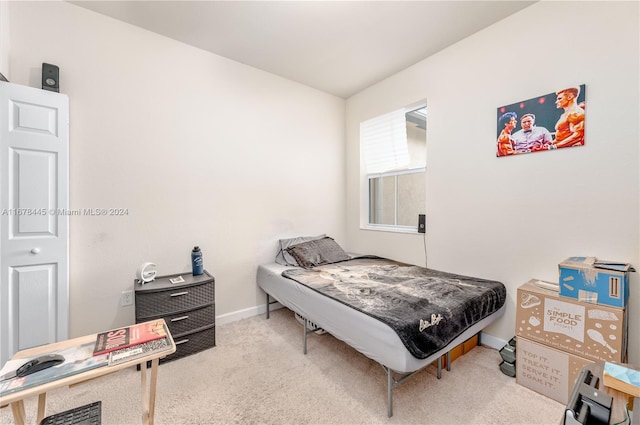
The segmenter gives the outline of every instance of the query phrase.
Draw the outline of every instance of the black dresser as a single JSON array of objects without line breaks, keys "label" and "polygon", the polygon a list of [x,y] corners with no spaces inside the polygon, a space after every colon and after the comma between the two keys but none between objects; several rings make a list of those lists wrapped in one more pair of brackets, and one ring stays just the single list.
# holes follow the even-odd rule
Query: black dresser
[{"label": "black dresser", "polygon": [[[143,285],[136,281],[135,286],[135,318],[138,323],[160,318],[164,319],[175,342],[177,348],[176,352],[160,360],[161,363],[177,359],[215,346],[215,279],[205,269],[202,275],[197,276],[187,273],[163,276],[158,277],[153,281]],[[169,279],[180,277],[185,280],[181,283],[171,283]]]}]

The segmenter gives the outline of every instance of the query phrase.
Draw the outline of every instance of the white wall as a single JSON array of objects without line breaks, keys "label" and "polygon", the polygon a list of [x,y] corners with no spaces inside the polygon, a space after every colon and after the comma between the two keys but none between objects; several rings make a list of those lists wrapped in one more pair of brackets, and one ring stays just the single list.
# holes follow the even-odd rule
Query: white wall
[{"label": "white wall", "polygon": [[215,275],[218,316],[253,308],[265,302],[255,282],[256,265],[275,258],[277,238],[306,234],[328,233],[344,244],[345,235],[344,152],[344,100],[335,97],[92,12],[65,2],[10,2],[10,53],[12,82],[39,87],[42,61],[60,66],[60,89],[70,97],[70,208],[129,208],[125,217],[70,217],[71,336],[133,323],[135,309],[119,305],[121,291],[132,288],[136,269],[145,260],[157,263],[160,274],[190,272],[190,249],[197,244],[203,249],[205,267]]},{"label": "white wall", "polygon": [[[120,292],[131,288],[135,270],[144,260],[158,263],[161,273],[189,271],[189,251],[196,243],[203,248],[206,267],[216,275],[218,314],[228,314],[264,303],[255,283],[255,265],[272,258],[277,237],[328,232],[350,251],[368,252],[418,264],[425,263],[421,236],[359,230],[359,161],[358,126],[361,121],[426,98],[428,105],[427,243],[429,267],[498,279],[508,285],[508,312],[488,333],[505,341],[514,334],[516,287],[532,277],[557,281],[557,263],[570,255],[593,255],[603,258],[629,261],[640,268],[638,41],[638,3],[628,2],[540,2],[347,100],[346,119],[346,168],[344,149],[344,108],[342,100],[63,2],[0,2],[6,8],[0,9],[1,31],[10,28],[9,37],[0,32],[0,61],[8,63],[12,82],[38,87],[42,61],[60,65],[62,91],[71,98],[71,208],[128,207],[127,217],[71,217],[71,332],[72,336],[133,322],[133,307],[119,307]],[[584,147],[499,159],[495,157],[496,107],[578,83],[587,83],[587,141]],[[632,275],[630,361],[640,363],[640,302],[638,273]]]},{"label": "white wall", "polygon": [[[640,269],[639,188],[639,4],[635,2],[539,2],[362,92],[347,100],[347,234],[350,251],[368,252],[416,264],[425,264],[421,236],[359,230],[359,122],[425,98],[427,102],[427,239],[428,267],[500,280],[508,287],[507,313],[486,331],[495,338],[507,340],[515,334],[516,288],[533,277],[558,282],[557,264],[569,256],[585,255],[627,261]],[[586,83],[586,146],[496,159],[496,109],[500,106],[543,95],[565,86]],[[630,317],[630,362],[640,363],[640,278],[633,272],[631,284]]]},{"label": "white wall", "polygon": [[6,78],[10,80],[9,71],[9,3],[5,1],[0,1],[0,71]]}]

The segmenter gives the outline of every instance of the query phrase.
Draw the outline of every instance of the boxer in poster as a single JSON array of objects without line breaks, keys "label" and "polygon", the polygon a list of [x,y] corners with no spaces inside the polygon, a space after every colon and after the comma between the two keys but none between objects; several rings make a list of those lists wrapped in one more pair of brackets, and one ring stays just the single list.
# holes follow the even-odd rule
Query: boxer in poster
[{"label": "boxer in poster", "polygon": [[[496,150],[496,156],[507,156],[584,145],[585,141],[585,84],[577,86],[564,88],[545,95],[498,108],[498,122]],[[519,118],[514,127],[512,122],[507,125],[505,118],[514,115]],[[506,126],[513,127],[506,130]]]}]

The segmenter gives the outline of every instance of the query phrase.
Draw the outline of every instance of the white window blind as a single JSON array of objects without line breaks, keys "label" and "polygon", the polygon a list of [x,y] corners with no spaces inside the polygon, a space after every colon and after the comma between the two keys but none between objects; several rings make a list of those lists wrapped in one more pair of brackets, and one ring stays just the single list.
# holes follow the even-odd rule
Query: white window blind
[{"label": "white window blind", "polygon": [[409,165],[409,154],[407,142],[406,121],[404,108],[369,120],[361,123],[360,128],[360,140],[367,174],[373,174],[406,169]]}]

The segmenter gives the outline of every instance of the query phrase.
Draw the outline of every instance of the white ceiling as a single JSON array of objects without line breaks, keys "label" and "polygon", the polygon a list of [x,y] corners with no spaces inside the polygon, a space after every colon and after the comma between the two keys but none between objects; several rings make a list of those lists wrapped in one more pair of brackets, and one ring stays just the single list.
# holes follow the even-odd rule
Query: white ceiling
[{"label": "white ceiling", "polygon": [[379,81],[530,5],[536,1],[452,1],[180,1],[71,1],[71,3],[132,24],[185,43],[340,97],[346,98]]}]

